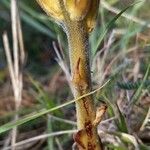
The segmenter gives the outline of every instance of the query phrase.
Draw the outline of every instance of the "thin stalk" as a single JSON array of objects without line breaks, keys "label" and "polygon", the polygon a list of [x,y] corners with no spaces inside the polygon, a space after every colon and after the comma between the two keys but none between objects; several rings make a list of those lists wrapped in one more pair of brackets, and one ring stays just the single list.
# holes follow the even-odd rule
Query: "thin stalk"
[{"label": "thin stalk", "polygon": [[[67,25],[67,30],[68,42],[70,51],[70,60],[71,68],[72,80],[74,91],[74,97],[77,98],[91,91],[92,90],[91,77],[90,64],[89,53],[89,49],[88,32],[84,22],[80,21],[70,21]],[[78,131],[74,137],[75,140],[80,150],[84,149],[89,150],[102,150],[97,131],[96,126],[93,126],[93,123],[96,117],[96,114],[93,97],[91,96],[87,96],[76,102],[77,122]]]}]

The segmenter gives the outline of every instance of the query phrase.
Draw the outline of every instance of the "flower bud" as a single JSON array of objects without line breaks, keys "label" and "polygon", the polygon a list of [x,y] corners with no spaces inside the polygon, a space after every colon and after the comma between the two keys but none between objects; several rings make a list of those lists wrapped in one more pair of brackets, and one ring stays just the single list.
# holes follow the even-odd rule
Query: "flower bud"
[{"label": "flower bud", "polygon": [[[75,21],[85,21],[85,24],[87,25],[87,29],[90,33],[91,32],[95,25],[96,21],[96,17],[98,13],[99,8],[99,4],[100,0],[61,0],[64,4],[64,9],[68,14],[70,18],[70,20]],[[64,21],[64,13],[61,7],[59,2],[61,1],[59,0],[37,0],[37,1],[39,4],[44,10],[48,15],[52,17],[58,21]]]},{"label": "flower bud", "polygon": [[37,0],[37,1],[39,4],[47,14],[49,16],[50,16],[59,21],[62,21],[64,19],[62,11],[60,7],[59,0]]},{"label": "flower bud", "polygon": [[91,5],[91,0],[64,0],[64,5],[65,3],[66,10],[69,14],[71,20],[75,20],[77,21],[81,20],[86,16],[88,11],[89,11],[90,3]]}]

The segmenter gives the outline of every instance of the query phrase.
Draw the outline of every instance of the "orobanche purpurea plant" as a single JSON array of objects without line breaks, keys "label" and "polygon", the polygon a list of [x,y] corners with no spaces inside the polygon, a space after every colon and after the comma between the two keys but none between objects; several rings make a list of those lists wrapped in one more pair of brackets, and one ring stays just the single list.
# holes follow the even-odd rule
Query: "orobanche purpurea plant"
[{"label": "orobanche purpurea plant", "polygon": [[[75,99],[85,94],[89,93],[92,89],[91,76],[90,63],[90,59],[89,54],[90,54],[88,37],[93,28],[94,28],[99,7],[99,0],[37,0],[40,5],[48,15],[52,17],[56,23],[60,24],[63,28],[67,35],[69,48],[69,53],[71,73],[72,79],[73,92]],[[80,150],[102,150],[102,146],[97,132],[97,126],[100,121],[102,116],[106,109],[106,105],[101,107],[96,111],[94,104],[93,96],[87,96],[76,102],[77,123],[78,131],[74,136],[75,142]]]}]

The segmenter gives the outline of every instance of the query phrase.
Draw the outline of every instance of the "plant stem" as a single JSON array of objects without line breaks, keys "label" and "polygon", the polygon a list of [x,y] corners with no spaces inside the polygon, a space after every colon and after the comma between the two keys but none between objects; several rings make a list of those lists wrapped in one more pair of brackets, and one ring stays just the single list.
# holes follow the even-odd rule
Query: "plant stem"
[{"label": "plant stem", "polygon": [[[70,51],[70,59],[71,67],[72,81],[74,89],[74,97],[76,98],[91,91],[92,90],[91,77],[90,63],[89,54],[89,49],[88,32],[85,25],[84,21],[69,21],[66,28],[67,32],[68,42]],[[102,150],[96,127],[97,126],[93,126],[93,123],[95,119],[96,114],[93,97],[92,96],[88,96],[76,102],[77,121],[78,131],[74,137],[75,140],[80,150]]]}]

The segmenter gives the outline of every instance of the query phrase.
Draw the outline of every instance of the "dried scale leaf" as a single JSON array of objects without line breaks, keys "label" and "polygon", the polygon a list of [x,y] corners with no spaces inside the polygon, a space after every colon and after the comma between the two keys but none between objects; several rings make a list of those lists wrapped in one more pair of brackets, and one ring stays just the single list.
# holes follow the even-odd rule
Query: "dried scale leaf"
[{"label": "dried scale leaf", "polygon": [[87,28],[89,32],[91,32],[95,26],[96,22],[97,15],[98,13],[100,0],[93,0],[91,4],[87,15],[85,19],[86,19]]},{"label": "dried scale leaf", "polygon": [[97,126],[101,121],[107,109],[107,105],[102,105],[97,109],[96,113],[96,117],[93,123],[94,126]]},{"label": "dried scale leaf", "polygon": [[49,16],[50,16],[59,21],[63,21],[64,19],[64,17],[62,11],[60,7],[59,0],[37,0],[38,3],[43,9],[47,14]]}]

